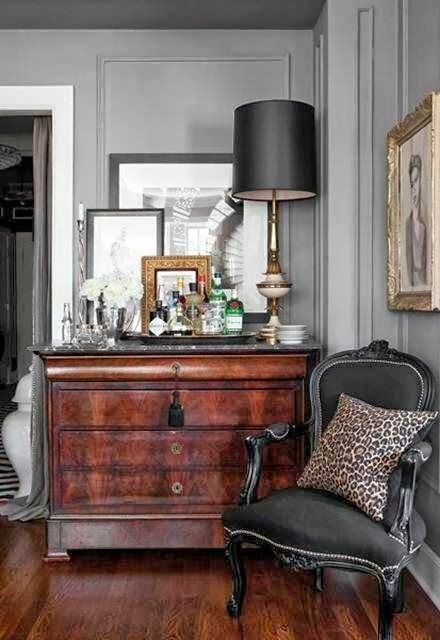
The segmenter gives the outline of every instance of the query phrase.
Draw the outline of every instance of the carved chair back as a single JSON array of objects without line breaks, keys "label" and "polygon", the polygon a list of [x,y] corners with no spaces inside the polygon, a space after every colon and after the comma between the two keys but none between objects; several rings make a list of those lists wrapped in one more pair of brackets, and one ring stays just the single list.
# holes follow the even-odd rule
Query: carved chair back
[{"label": "carved chair back", "polygon": [[422,361],[415,357],[390,348],[387,340],[373,341],[369,346],[361,349],[340,352],[327,358],[315,368],[311,377],[310,386],[313,420],[313,438],[312,447],[316,446],[322,433],[329,423],[335,412],[340,394],[345,393],[374,405],[390,409],[419,410],[430,409],[433,398],[433,378],[429,369]]}]

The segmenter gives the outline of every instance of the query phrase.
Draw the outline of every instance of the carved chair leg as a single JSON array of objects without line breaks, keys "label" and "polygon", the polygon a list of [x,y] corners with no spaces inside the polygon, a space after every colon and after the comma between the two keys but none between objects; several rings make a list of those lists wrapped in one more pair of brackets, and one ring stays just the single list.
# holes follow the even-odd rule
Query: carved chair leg
[{"label": "carved chair leg", "polygon": [[324,569],[321,567],[319,567],[314,570],[314,578],[315,590],[321,593],[324,589]]},{"label": "carved chair leg", "polygon": [[378,640],[392,640],[392,626],[393,616],[400,603],[399,600],[400,598],[399,593],[401,586],[401,573],[388,578],[380,577],[379,584],[379,609]]},{"label": "carved chair leg", "polygon": [[233,583],[232,593],[227,604],[227,611],[230,616],[235,618],[240,616],[242,605],[246,591],[246,575],[241,554],[241,541],[233,538],[226,544],[226,556],[232,571]]}]

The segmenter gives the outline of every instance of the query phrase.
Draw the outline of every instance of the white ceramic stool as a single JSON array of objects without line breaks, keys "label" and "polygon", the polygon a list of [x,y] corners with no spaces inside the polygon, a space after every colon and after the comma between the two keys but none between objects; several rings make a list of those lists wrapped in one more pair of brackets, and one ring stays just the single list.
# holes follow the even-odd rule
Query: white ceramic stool
[{"label": "white ceramic stool", "polygon": [[15,394],[12,401],[18,404],[17,410],[7,415],[3,423],[2,432],[2,438],[5,451],[19,479],[19,488],[13,498],[23,497],[29,495],[31,488],[31,478],[32,474],[31,463],[31,416],[32,394],[32,367],[30,367],[30,372],[20,379],[17,385]]}]

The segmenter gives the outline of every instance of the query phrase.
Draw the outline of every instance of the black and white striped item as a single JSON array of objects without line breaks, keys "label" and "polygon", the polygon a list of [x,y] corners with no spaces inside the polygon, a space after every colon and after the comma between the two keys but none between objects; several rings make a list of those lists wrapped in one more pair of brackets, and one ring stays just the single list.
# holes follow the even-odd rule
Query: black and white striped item
[{"label": "black and white striped item", "polygon": [[[11,498],[17,490],[19,485],[18,478],[8,458],[4,449],[0,430],[0,499]],[[0,403],[0,429],[5,417],[10,413],[16,409],[16,404],[11,402]]]}]

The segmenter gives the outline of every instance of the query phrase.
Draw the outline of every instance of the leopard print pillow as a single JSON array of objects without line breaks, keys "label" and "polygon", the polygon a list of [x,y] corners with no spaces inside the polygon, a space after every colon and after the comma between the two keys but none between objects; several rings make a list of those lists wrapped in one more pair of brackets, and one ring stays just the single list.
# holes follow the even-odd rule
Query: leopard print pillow
[{"label": "leopard print pillow", "polygon": [[437,416],[438,412],[423,411],[390,410],[377,407],[342,393],[335,413],[298,481],[298,487],[310,488],[332,492],[348,500],[373,519],[379,521],[383,519],[388,493],[388,482],[392,473],[397,467],[402,454],[417,438],[417,434],[423,430],[426,434],[426,429]]}]

